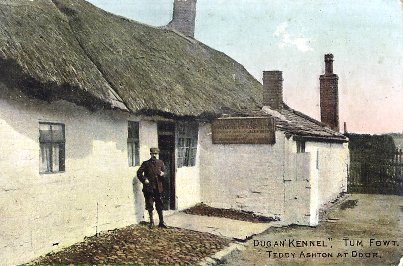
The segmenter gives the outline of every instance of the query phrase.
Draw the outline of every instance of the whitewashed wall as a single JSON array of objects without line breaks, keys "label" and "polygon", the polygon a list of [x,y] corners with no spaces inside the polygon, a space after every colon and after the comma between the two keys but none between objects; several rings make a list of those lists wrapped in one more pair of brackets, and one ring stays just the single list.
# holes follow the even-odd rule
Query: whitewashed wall
[{"label": "whitewashed wall", "polygon": [[312,155],[309,153],[297,153],[296,146],[296,142],[291,139],[293,138],[286,138],[285,143],[286,143],[284,152],[285,154],[285,174],[284,183],[285,187],[284,198],[284,209],[283,222],[289,224],[310,225],[311,211],[310,207],[311,203],[311,194],[314,193],[311,186],[313,175],[312,166]]},{"label": "whitewashed wall", "polygon": [[[0,83],[0,260],[4,265],[21,263],[55,249],[69,245],[97,232],[137,223],[144,217],[144,203],[141,187],[136,177],[137,167],[129,167],[127,155],[127,121],[139,119],[118,111],[100,111],[94,112],[67,102],[61,101],[52,104],[27,98],[21,94],[12,93]],[[296,154],[296,143],[277,130],[275,145],[212,145],[210,124],[200,124],[199,129],[199,139],[196,166],[178,168],[176,174],[177,209],[182,209],[192,206],[201,201],[213,207],[239,209],[269,216],[278,216],[286,222],[316,225],[318,209],[347,189],[347,165],[349,161],[347,144],[306,142],[306,154]],[[66,172],[54,174],[39,174],[39,122],[65,123],[66,143]],[[140,162],[149,159],[149,147],[158,146],[157,121],[142,119],[140,123]]]},{"label": "whitewashed wall", "polygon": [[[5,96],[0,99],[0,253],[0,261],[5,265],[21,263],[55,249],[72,244],[98,232],[137,223],[142,217],[144,206],[141,189],[135,176],[137,167],[128,167],[127,142],[127,128],[128,114],[117,111],[107,111],[91,112],[84,108],[62,101],[50,104],[42,101],[28,99],[24,96],[9,92],[5,87],[0,84],[1,95]],[[39,174],[39,122],[56,122],[65,124],[66,145],[66,169],[65,173],[49,174]],[[156,123],[142,121],[140,125],[141,161],[149,158],[149,147],[157,145]]]},{"label": "whitewashed wall", "polygon": [[262,215],[275,216],[282,216],[284,207],[284,185],[283,181],[284,175],[284,135],[280,132],[276,132],[276,145],[250,145],[246,144],[232,145],[213,145],[211,135],[211,124],[204,124],[199,127],[200,159],[200,165],[201,201],[211,206],[221,208],[231,208],[248,211],[253,211]]},{"label": "whitewashed wall", "polygon": [[[199,167],[197,162],[195,167],[182,167],[177,169],[176,178],[176,201],[178,210],[182,210],[193,206],[200,202],[200,182]],[[198,160],[198,157],[195,159]]]},{"label": "whitewashed wall", "polygon": [[348,144],[335,144],[316,142],[306,142],[306,153],[297,153],[296,142],[291,138],[287,138],[281,131],[276,131],[276,143],[272,145],[212,145],[211,127],[208,123],[200,127],[200,165],[201,201],[211,206],[221,208],[230,208],[249,211],[268,216],[277,216],[285,223],[289,224],[293,223],[298,224],[316,226],[319,221],[319,209],[334,199],[342,192],[346,192],[347,178],[347,166],[349,158]]},{"label": "whitewashed wall", "polygon": [[314,167],[318,172],[318,178],[317,185],[318,187],[317,206],[321,208],[339,196],[340,193],[347,192],[347,170],[350,162],[349,155],[348,143],[336,143],[314,142],[306,142],[306,152],[310,152],[314,158]]},{"label": "whitewashed wall", "polygon": [[[342,193],[347,191],[347,166],[349,163],[349,151],[347,143],[306,142],[305,153],[297,153],[297,147],[296,142],[289,138],[288,143],[289,150],[288,165],[293,168],[291,161],[296,160],[296,173],[300,172],[304,173],[307,184],[289,189],[291,195],[300,195],[293,198],[286,193],[286,196],[289,200],[286,206],[291,209],[286,212],[288,220],[300,224],[304,224],[314,226],[318,225],[319,221],[319,213],[320,209],[325,207]],[[294,179],[293,172],[292,168],[289,175],[290,179]],[[309,157],[309,160],[301,158],[303,157]],[[303,219],[304,212],[306,219]],[[298,208],[291,207],[296,205]],[[299,181],[303,180],[299,177]],[[302,204],[304,201],[306,205]]]}]

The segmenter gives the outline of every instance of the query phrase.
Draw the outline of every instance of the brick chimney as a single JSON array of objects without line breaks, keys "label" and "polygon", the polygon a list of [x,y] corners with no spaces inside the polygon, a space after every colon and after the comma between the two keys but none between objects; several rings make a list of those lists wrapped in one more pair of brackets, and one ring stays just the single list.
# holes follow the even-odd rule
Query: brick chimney
[{"label": "brick chimney", "polygon": [[270,106],[273,110],[278,110],[282,109],[283,101],[283,84],[282,71],[264,71],[263,74],[263,105],[266,106]]},{"label": "brick chimney", "polygon": [[173,17],[167,26],[185,35],[190,37],[194,37],[195,26],[196,10],[196,4],[197,0],[174,0],[173,13]]},{"label": "brick chimney", "polygon": [[338,86],[338,76],[333,73],[333,54],[325,54],[324,58],[325,60],[325,74],[320,76],[320,103],[321,117],[321,121],[335,131],[339,131],[339,119]]}]

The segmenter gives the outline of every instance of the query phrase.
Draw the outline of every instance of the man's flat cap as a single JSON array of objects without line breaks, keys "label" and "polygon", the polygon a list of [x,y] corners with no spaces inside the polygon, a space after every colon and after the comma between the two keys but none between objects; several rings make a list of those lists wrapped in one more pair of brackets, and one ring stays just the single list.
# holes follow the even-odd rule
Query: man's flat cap
[{"label": "man's flat cap", "polygon": [[150,148],[150,153],[155,153],[159,154],[160,152],[159,148]]}]

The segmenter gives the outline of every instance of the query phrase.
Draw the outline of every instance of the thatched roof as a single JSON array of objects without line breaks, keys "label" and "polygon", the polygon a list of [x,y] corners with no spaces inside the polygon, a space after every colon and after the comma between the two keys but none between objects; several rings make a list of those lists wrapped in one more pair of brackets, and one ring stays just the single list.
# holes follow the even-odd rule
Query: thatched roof
[{"label": "thatched roof", "polygon": [[199,116],[205,114],[219,115],[225,110],[239,110],[258,107],[261,103],[262,87],[240,64],[227,56],[195,40],[186,37],[167,29],[160,29],[141,24],[106,12],[82,0],[1,0],[0,5],[0,81],[6,82],[10,85],[22,87],[28,94],[51,100],[62,98],[83,105],[101,105],[129,110],[134,113],[151,112],[171,114],[177,116]]},{"label": "thatched roof", "polygon": [[0,0],[0,81],[11,87],[20,89],[29,95],[50,101],[62,99],[93,108],[117,108],[137,114],[159,114],[180,117],[189,117],[218,116],[224,114],[264,114],[276,117],[276,125],[278,129],[294,135],[313,136],[343,140],[344,136],[326,127],[319,122],[285,106],[280,113],[265,107],[266,112],[261,110],[262,104],[262,85],[246,71],[244,67],[229,57],[197,41],[166,28],[155,28],[108,13],[83,0]]},{"label": "thatched roof", "polygon": [[81,104],[91,101],[96,105],[105,103],[111,106],[125,108],[121,101],[102,74],[93,64],[81,47],[70,27],[67,19],[55,6],[52,1],[44,0],[29,1],[25,0],[1,0],[0,5],[0,80],[12,86],[17,86],[22,88],[31,95],[50,100],[63,98]]}]

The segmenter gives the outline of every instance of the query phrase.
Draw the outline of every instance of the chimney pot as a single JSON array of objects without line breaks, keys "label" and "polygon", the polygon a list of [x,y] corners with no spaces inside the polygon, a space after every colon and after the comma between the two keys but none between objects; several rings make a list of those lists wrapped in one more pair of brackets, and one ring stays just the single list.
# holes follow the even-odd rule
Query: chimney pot
[{"label": "chimney pot", "polygon": [[333,58],[334,58],[333,54],[325,54],[325,75],[333,74],[333,60],[334,62]]},{"label": "chimney pot", "polygon": [[282,71],[274,70],[276,71],[263,71],[263,105],[268,106],[269,106],[273,109],[278,110],[282,109],[283,101],[283,84]]}]

